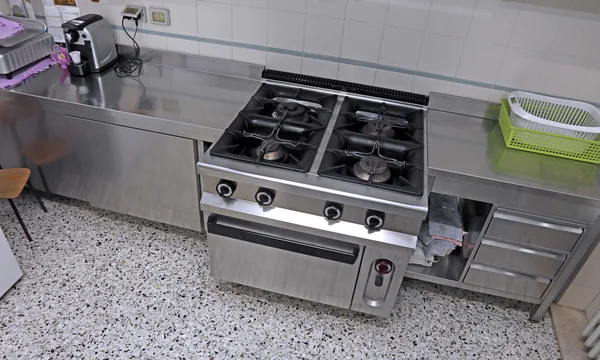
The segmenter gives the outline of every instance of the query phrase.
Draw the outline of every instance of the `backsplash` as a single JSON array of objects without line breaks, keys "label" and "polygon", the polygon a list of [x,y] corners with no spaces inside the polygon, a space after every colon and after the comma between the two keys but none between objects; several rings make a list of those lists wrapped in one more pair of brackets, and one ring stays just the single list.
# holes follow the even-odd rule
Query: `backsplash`
[{"label": "backsplash", "polygon": [[[596,0],[531,0],[515,1],[493,0],[218,0],[208,1],[186,0],[136,0],[131,3],[170,9],[172,26],[164,27],[146,23],[141,25],[140,46],[179,52],[205,55],[263,64],[270,68],[422,93],[434,91],[496,101],[507,91],[517,88],[548,94],[600,103],[600,2]],[[131,42],[120,28],[123,0],[105,0],[95,3],[90,0],[78,0],[82,13],[95,12],[107,17],[115,26],[115,36],[118,42],[127,44]]]}]

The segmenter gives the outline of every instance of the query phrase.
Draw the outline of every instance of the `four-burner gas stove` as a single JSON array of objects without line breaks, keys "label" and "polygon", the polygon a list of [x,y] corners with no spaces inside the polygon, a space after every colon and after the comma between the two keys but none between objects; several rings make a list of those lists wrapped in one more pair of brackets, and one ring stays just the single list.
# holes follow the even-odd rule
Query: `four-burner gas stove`
[{"label": "four-burner gas stove", "polygon": [[426,97],[408,93],[267,70],[265,74],[273,79],[266,80],[221,136],[204,155],[198,164],[203,190],[201,203],[208,239],[211,273],[214,277],[288,295],[381,316],[387,316],[393,307],[409,258],[414,251],[419,227],[427,212],[425,121]]}]

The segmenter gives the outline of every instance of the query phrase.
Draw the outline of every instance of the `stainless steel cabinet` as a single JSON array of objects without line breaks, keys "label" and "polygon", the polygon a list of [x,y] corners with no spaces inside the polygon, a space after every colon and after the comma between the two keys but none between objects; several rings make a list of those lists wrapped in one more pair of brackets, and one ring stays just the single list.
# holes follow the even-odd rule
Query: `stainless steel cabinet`
[{"label": "stainless steel cabinet", "polygon": [[536,298],[540,298],[550,283],[550,279],[525,275],[492,267],[479,264],[472,264],[465,279],[465,283],[482,287],[501,291],[513,294]]},{"label": "stainless steel cabinet", "polygon": [[583,232],[582,228],[559,223],[539,220],[531,216],[519,213],[515,213],[505,210],[497,210],[493,216],[493,219],[486,233],[486,237],[509,241],[551,250],[556,250],[569,253]]},{"label": "stainless steel cabinet", "polygon": [[504,269],[521,272],[532,275],[548,277],[554,277],[566,259],[565,255],[552,253],[543,251],[487,239],[484,239],[481,244],[474,259],[475,262],[499,267]]},{"label": "stainless steel cabinet", "polygon": [[192,140],[125,127],[46,111],[43,117],[27,124],[17,124],[13,130],[16,146],[20,148],[21,164],[33,169],[33,182],[41,189],[57,194],[90,202],[93,206],[142,218],[196,230],[201,230],[199,210],[198,179],[195,169],[196,159],[196,143]]}]

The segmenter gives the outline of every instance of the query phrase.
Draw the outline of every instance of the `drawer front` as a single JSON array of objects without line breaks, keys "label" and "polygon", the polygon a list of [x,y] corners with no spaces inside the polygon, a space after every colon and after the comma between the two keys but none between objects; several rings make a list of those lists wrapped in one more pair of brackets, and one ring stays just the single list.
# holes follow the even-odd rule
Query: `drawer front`
[{"label": "drawer front", "polygon": [[554,277],[566,259],[565,255],[555,254],[544,251],[530,249],[511,244],[496,241],[488,239],[484,239],[481,244],[475,257],[475,261],[481,264],[499,267],[504,269],[513,270],[519,272],[524,272],[528,274],[552,278]]},{"label": "drawer front", "polygon": [[211,275],[217,278],[304,299],[350,309],[362,254],[362,248],[333,240],[315,237],[240,220],[211,215],[207,220],[208,242]]},{"label": "drawer front", "polygon": [[491,223],[486,233],[486,238],[492,238],[530,245],[552,250],[557,250],[563,252],[570,252],[577,241],[583,232],[583,228],[544,222],[518,215],[497,211],[494,215]]},{"label": "drawer front", "polygon": [[550,280],[545,278],[539,277],[529,276],[478,264],[472,264],[470,267],[464,282],[468,284],[480,286],[486,288],[493,289],[514,294],[526,296],[534,298],[540,298],[549,285]]}]

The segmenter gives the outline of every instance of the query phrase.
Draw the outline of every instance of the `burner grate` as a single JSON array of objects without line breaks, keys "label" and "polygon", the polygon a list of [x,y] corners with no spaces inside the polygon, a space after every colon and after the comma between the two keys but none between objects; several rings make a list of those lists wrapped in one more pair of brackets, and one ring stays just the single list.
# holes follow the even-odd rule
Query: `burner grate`
[{"label": "burner grate", "polygon": [[414,110],[390,104],[346,98],[334,126],[334,130],[328,144],[318,172],[320,176],[329,177],[376,187],[418,195],[422,195],[424,187],[424,119],[422,110]]},{"label": "burner grate", "polygon": [[332,111],[337,101],[337,96],[301,89],[263,84],[249,102],[233,121],[222,136],[211,150],[211,155],[223,157],[304,172],[308,172],[314,159],[325,130],[331,118]]}]

